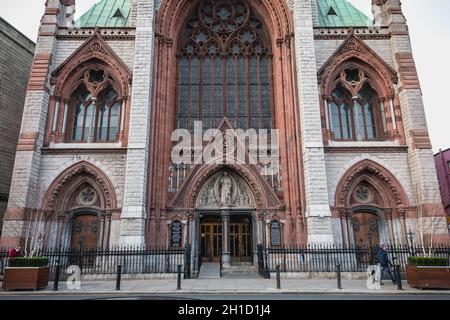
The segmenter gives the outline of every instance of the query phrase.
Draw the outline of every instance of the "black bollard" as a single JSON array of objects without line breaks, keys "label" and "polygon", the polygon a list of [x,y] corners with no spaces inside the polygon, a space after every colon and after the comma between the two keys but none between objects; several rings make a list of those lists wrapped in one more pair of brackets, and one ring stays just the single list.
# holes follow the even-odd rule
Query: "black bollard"
[{"label": "black bollard", "polygon": [[397,290],[403,290],[402,286],[402,282],[400,270],[400,265],[397,265],[395,266],[396,274]]},{"label": "black bollard", "polygon": [[339,264],[337,264],[337,287],[338,289],[342,289],[341,276],[341,265]]},{"label": "black bollard", "polygon": [[281,289],[280,271],[280,267],[278,264],[276,267],[276,279],[277,289]]},{"label": "black bollard", "polygon": [[181,290],[181,275],[182,265],[178,265],[178,268],[177,273],[178,271],[177,280],[177,290]]},{"label": "black bollard", "polygon": [[118,291],[121,290],[121,279],[122,269],[122,265],[118,265],[117,270],[116,286],[116,290]]},{"label": "black bollard", "polygon": [[60,267],[59,262],[56,266],[55,277],[54,282],[53,291],[58,291],[59,281],[60,275],[60,271],[61,265]]}]

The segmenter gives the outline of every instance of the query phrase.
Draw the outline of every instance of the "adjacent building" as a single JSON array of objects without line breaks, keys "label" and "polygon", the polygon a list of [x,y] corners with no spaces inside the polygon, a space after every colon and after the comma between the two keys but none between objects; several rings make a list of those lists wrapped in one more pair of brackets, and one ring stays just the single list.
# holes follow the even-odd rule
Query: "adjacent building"
[{"label": "adjacent building", "polygon": [[[396,244],[406,243],[408,230],[417,230],[419,207],[429,207],[440,194],[420,85],[411,48],[408,28],[399,0],[372,0],[373,20],[344,0],[101,0],[75,22],[71,19],[76,0],[47,0],[28,86],[8,208],[3,228],[2,244],[16,244],[22,241],[27,219],[36,207],[45,210],[50,218],[46,244],[52,246],[108,247],[120,244],[143,244],[161,247],[191,246],[193,255],[208,261],[222,261],[225,265],[255,261],[257,245],[276,246],[319,242],[349,246],[368,242]],[[267,148],[264,139],[258,140],[260,148],[256,153],[245,139],[234,149],[219,148],[212,161],[201,161],[224,132],[233,142],[238,135],[239,129],[278,130],[270,140],[276,148]],[[444,211],[439,210],[434,237],[448,240]],[[191,135],[198,144],[174,148]],[[268,164],[266,157],[279,160],[279,166]],[[236,156],[237,149],[244,150],[245,160]]]},{"label": "adjacent building", "polygon": [[6,210],[8,201],[15,158],[16,148],[19,137],[21,122],[29,76],[35,48],[35,44],[6,21],[0,17],[0,108],[1,112],[0,123],[0,229],[2,225],[3,215]]}]

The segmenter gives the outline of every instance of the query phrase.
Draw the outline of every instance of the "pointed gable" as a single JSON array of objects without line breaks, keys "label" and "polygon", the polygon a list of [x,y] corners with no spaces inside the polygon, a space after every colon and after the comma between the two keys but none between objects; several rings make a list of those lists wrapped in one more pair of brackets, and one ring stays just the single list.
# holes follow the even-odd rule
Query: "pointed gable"
[{"label": "pointed gable", "polygon": [[93,61],[100,61],[106,65],[111,69],[111,73],[117,77],[121,84],[123,92],[128,92],[128,84],[131,83],[132,73],[122,60],[115,53],[109,45],[102,38],[97,30],[91,37],[87,40],[68,58],[52,72],[52,77],[51,82],[55,87],[55,95],[62,95],[63,87],[74,72],[83,67],[83,64]]},{"label": "pointed gable", "polygon": [[355,35],[352,30],[344,41],[318,71],[318,77],[319,83],[321,83],[323,88],[332,81],[331,77],[336,69],[340,67],[344,63],[352,59],[357,59],[362,62],[367,64],[377,72],[383,79],[386,84],[396,84],[398,81],[398,77],[396,71],[389,65],[361,39]]}]

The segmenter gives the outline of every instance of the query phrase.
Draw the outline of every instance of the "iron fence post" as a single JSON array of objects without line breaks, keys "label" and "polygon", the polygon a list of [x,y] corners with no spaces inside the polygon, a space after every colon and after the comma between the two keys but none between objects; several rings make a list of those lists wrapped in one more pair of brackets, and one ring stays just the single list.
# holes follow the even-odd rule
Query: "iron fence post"
[{"label": "iron fence post", "polygon": [[184,261],[185,259],[184,266],[185,266],[184,273],[184,279],[190,279],[191,275],[191,252],[190,245],[186,245],[185,250]]},{"label": "iron fence post", "polygon": [[121,277],[122,269],[122,265],[118,265],[117,270],[116,285],[116,289],[117,291],[121,290]]},{"label": "iron fence post", "polygon": [[177,290],[181,290],[181,275],[182,265],[178,265],[177,276]]},{"label": "iron fence post", "polygon": [[398,264],[395,266],[396,274],[397,290],[403,290],[402,285],[402,280],[400,270],[400,265]]},{"label": "iron fence post", "polygon": [[277,265],[276,268],[276,281],[277,289],[281,289],[281,285],[280,272],[280,265]]},{"label": "iron fence post", "polygon": [[337,287],[338,289],[342,289],[341,276],[341,265],[339,264],[337,264]]},{"label": "iron fence post", "polygon": [[53,291],[58,291],[59,282],[60,274],[60,269],[61,267],[59,261],[57,261],[56,269],[55,273],[55,277],[54,282]]}]

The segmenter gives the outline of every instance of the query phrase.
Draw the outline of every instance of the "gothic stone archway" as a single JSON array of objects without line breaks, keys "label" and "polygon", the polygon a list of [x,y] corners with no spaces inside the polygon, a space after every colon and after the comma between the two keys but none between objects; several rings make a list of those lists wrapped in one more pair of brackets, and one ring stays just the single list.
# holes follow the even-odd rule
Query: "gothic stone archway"
[{"label": "gothic stone archway", "polygon": [[258,239],[258,229],[256,228],[255,197],[246,181],[236,173],[228,169],[222,169],[212,174],[201,187],[195,202],[196,214],[196,232],[194,245],[204,261],[217,261],[221,260],[225,268],[236,262],[252,262]]},{"label": "gothic stone archway", "polygon": [[[361,232],[378,231],[372,236],[372,240],[392,243],[393,245],[399,238],[401,242],[406,237],[405,210],[408,206],[408,202],[407,197],[402,187],[394,175],[381,165],[371,160],[366,159],[355,164],[345,173],[338,184],[335,195],[335,204],[334,211],[338,213],[341,221],[341,229],[343,245],[352,245],[361,244],[359,239],[365,237],[367,241],[367,234],[358,234]],[[396,237],[394,233],[394,223],[398,224],[401,230],[401,235]],[[372,222],[371,227],[371,221],[377,221],[376,229]],[[358,225],[355,229],[355,221]]]},{"label": "gothic stone archway", "polygon": [[85,247],[100,247],[107,248],[109,243],[111,220],[113,212],[117,211],[116,204],[116,196],[114,187],[106,174],[96,166],[86,161],[81,161],[71,166],[62,172],[51,184],[46,193],[43,206],[55,217],[56,229],[56,236],[52,239],[48,239],[49,243],[58,246],[66,246],[77,247],[81,245]]}]

